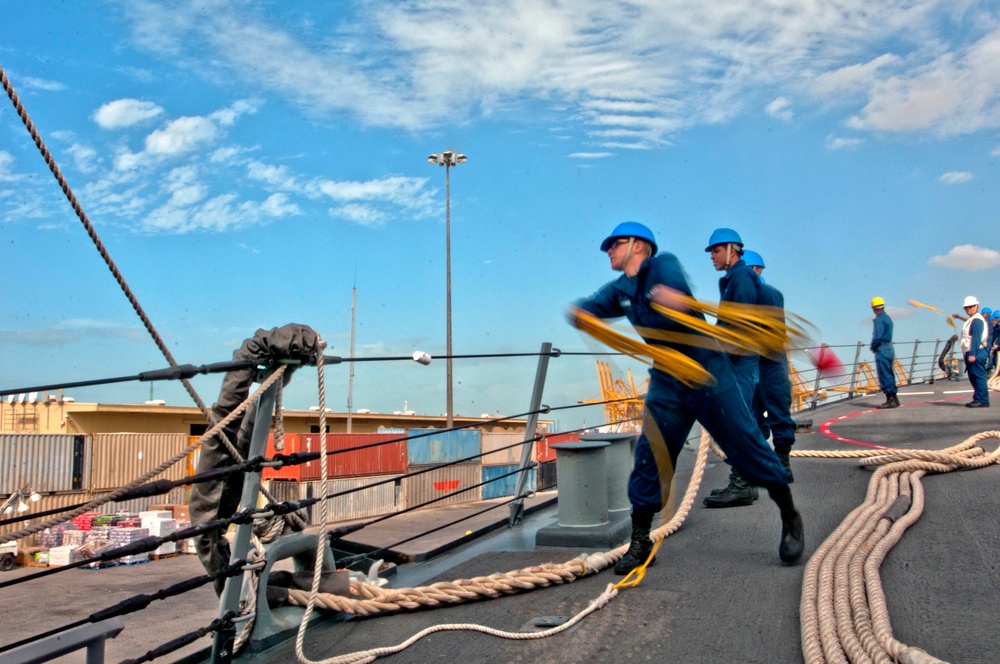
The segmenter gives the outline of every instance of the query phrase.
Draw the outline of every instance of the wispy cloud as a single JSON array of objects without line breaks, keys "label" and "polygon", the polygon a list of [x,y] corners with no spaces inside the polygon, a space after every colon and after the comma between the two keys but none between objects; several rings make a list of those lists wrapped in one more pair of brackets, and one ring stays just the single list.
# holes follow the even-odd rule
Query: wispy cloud
[{"label": "wispy cloud", "polygon": [[928,264],[941,267],[972,272],[989,269],[1000,266],[1000,252],[990,249],[968,244],[954,247],[950,251],[943,255],[934,256],[928,260]]},{"label": "wispy cloud", "polygon": [[951,171],[943,174],[937,179],[944,184],[958,184],[967,182],[973,179],[973,174],[966,171]]},{"label": "wispy cloud", "polygon": [[784,97],[777,97],[765,107],[766,113],[771,116],[787,122],[791,121],[793,117],[793,113],[790,107],[792,102]]},{"label": "wispy cloud", "polygon": [[[137,45],[186,65],[203,76],[240,76],[319,115],[354,114],[365,124],[416,130],[477,115],[497,115],[546,106],[556,124],[574,127],[602,147],[652,148],[667,145],[673,133],[695,125],[725,122],[752,108],[766,107],[776,118],[791,119],[791,107],[784,96],[767,103],[760,90],[780,87],[805,93],[823,103],[852,104],[851,127],[868,131],[969,131],[1000,122],[996,108],[1000,83],[995,65],[997,28],[973,28],[971,43],[951,45],[939,37],[940,26],[953,9],[934,0],[843,1],[835,6],[786,0],[748,5],[740,1],[643,3],[626,0],[581,0],[570,4],[508,0],[485,5],[469,0],[453,0],[445,11],[439,0],[416,0],[406,3],[356,3],[345,6],[340,24],[286,29],[264,20],[259,9],[246,3],[165,5],[137,1],[126,6]],[[621,129],[635,132],[626,139],[601,133]]]},{"label": "wispy cloud", "polygon": [[830,135],[828,135],[825,142],[827,149],[831,150],[852,149],[863,143],[864,139],[854,138],[837,137]]},{"label": "wispy cloud", "polygon": [[19,77],[17,85],[23,89],[28,90],[34,90],[50,92],[56,92],[66,90],[66,85],[60,82],[29,76]]},{"label": "wispy cloud", "polygon": [[609,152],[577,152],[569,155],[570,158],[579,159],[601,159],[611,157],[615,153]]}]

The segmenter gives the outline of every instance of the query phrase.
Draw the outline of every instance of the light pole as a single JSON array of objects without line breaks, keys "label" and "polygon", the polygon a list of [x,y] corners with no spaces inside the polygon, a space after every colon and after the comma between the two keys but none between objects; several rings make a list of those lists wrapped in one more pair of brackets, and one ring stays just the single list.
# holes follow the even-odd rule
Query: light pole
[{"label": "light pole", "polygon": [[453,392],[452,369],[451,281],[450,213],[450,168],[466,162],[466,155],[450,150],[446,150],[439,154],[431,154],[428,158],[429,163],[445,167],[446,171],[446,356],[446,399],[447,415],[446,426],[450,429],[453,425]]}]

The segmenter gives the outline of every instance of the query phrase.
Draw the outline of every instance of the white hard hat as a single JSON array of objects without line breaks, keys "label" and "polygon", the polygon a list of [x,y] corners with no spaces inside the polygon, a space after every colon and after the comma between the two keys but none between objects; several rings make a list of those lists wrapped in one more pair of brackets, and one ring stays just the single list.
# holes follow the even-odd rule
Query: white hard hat
[{"label": "white hard hat", "polygon": [[963,304],[963,308],[965,307],[978,306],[980,301],[974,296],[971,295],[966,297]]}]

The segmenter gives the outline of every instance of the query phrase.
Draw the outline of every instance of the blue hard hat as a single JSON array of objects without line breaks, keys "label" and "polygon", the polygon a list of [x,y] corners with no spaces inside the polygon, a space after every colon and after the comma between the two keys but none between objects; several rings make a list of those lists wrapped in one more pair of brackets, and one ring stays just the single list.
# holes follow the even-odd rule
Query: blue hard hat
[{"label": "blue hard hat", "polygon": [[743,259],[748,267],[757,267],[766,268],[765,264],[759,253],[751,250],[746,250],[743,255]]},{"label": "blue hard hat", "polygon": [[743,242],[740,236],[735,230],[727,228],[718,228],[713,231],[708,244],[705,250],[706,252],[711,251],[712,247],[721,244],[728,244],[730,243],[737,244],[742,248]]},{"label": "blue hard hat", "polygon": [[993,311],[991,308],[987,307],[982,307],[981,310],[981,315],[985,318],[989,318]]},{"label": "blue hard hat", "polygon": [[640,223],[632,221],[627,221],[618,224],[612,232],[601,244],[600,248],[602,252],[606,252],[611,246],[614,241],[620,238],[634,237],[647,241],[651,246],[653,256],[657,253],[657,245],[652,231],[646,226]]},{"label": "blue hard hat", "polygon": [[991,313],[990,318],[990,320],[1000,320],[1000,310],[995,310]]}]

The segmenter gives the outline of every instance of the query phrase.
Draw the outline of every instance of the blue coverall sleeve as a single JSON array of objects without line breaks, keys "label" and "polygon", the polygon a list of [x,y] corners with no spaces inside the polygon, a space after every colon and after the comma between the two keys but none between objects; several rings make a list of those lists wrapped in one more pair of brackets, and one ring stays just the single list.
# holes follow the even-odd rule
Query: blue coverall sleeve
[{"label": "blue coverall sleeve", "polygon": [[745,270],[738,270],[733,274],[728,287],[726,300],[731,302],[747,304],[759,304],[760,290],[760,284],[752,270],[747,269]]},{"label": "blue coverall sleeve", "polygon": [[590,297],[576,302],[576,306],[602,319],[615,318],[621,317],[625,315],[621,305],[613,282],[604,286]]},{"label": "blue coverall sleeve", "polygon": [[973,355],[977,354],[983,339],[984,326],[980,320],[976,319],[972,323],[970,327],[970,332],[971,344],[969,354]]}]

